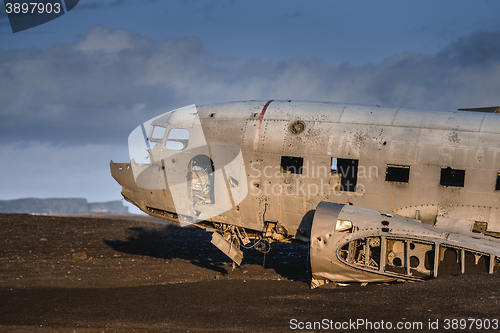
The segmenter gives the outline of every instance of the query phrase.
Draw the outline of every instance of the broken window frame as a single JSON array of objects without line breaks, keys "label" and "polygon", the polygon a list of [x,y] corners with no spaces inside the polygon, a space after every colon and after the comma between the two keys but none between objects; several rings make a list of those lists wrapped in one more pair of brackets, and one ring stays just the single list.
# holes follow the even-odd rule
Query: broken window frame
[{"label": "broken window frame", "polygon": [[156,125],[151,127],[150,134],[148,138],[148,140],[149,142],[160,143],[162,142],[165,136],[167,129],[166,127]]},{"label": "broken window frame", "polygon": [[331,157],[330,190],[336,191],[351,192],[356,192],[357,181],[359,161],[358,159],[351,159]]},{"label": "broken window frame", "polygon": [[410,166],[408,165],[401,165],[387,164],[386,169],[386,174],[385,181],[390,182],[405,183],[409,183],[410,171]]},{"label": "broken window frame", "polygon": [[[410,280],[424,280],[437,277],[443,264],[450,263],[445,256],[446,251],[454,252],[455,257],[451,261],[457,263],[457,267],[462,274],[466,272],[467,258],[474,257],[474,265],[485,268],[490,275],[494,272],[494,268],[498,261],[494,254],[454,245],[406,237],[373,235],[352,239],[342,245],[337,247],[336,256],[339,261],[351,267],[369,272],[375,272],[388,276],[399,277]],[[484,262],[479,262],[484,256]],[[379,240],[373,242],[370,240]]]},{"label": "broken window frame", "polygon": [[[397,276],[413,280],[427,279],[437,274],[437,265],[434,264],[439,257],[439,244],[433,242],[402,237],[389,237],[376,235],[371,237],[364,237],[353,239],[337,248],[337,258],[342,262],[352,267],[363,270],[376,272],[390,276]],[[399,252],[393,253],[393,244],[399,243]],[[401,263],[396,264],[393,260],[397,260]],[[426,257],[430,260],[426,262]],[[416,257],[416,265],[411,263],[415,263]]]},{"label": "broken window frame", "polygon": [[461,169],[454,169],[449,166],[445,168],[441,168],[440,181],[440,185],[444,186],[459,187],[464,187],[465,181],[465,170]]},{"label": "broken window frame", "polygon": [[[167,138],[165,144],[165,148],[169,150],[178,150],[178,151],[187,149],[188,144],[190,135],[189,130],[182,128],[173,128],[169,130]],[[187,138],[185,138],[185,137],[187,133]]]}]

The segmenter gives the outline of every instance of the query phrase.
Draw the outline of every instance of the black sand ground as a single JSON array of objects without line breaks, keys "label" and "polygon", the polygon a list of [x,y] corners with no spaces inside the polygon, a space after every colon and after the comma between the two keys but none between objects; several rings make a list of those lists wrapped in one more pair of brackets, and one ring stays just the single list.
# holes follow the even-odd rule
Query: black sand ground
[{"label": "black sand ground", "polygon": [[[232,264],[210,242],[210,235],[196,228],[183,228],[119,219],[60,217],[0,214],[0,332],[164,332],[283,332],[320,322],[314,331],[340,331],[409,332],[498,331],[500,327],[500,305],[500,275],[477,271],[462,275],[449,270],[436,279],[420,283],[373,284],[363,287],[359,285],[313,290],[309,289],[308,247],[300,245],[275,245],[266,256],[254,250],[246,251],[242,266],[232,270]],[[415,326],[411,329],[395,330],[398,323]],[[437,322],[440,330],[429,330],[429,322]],[[490,329],[477,329],[479,322],[490,325]],[[466,329],[460,330],[460,320],[467,322]],[[351,324],[364,319],[365,324],[357,326]],[[335,330],[335,324],[342,325],[347,329]],[[367,329],[366,321],[372,323],[372,329]]]}]

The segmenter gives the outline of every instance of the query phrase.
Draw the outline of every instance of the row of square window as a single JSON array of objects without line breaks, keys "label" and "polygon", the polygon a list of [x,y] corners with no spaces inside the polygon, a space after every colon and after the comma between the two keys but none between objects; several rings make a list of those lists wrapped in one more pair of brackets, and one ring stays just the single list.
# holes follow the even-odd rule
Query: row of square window
[{"label": "row of square window", "polygon": [[[354,192],[356,187],[358,170],[358,159],[350,159],[332,158],[331,169],[333,173],[341,175],[341,187],[343,191],[347,191]],[[440,185],[445,186],[464,187],[465,174],[465,170],[448,168],[441,168]],[[410,166],[392,165],[387,165],[385,180],[391,182],[409,183]],[[303,157],[281,156],[281,170],[302,175],[303,163]],[[497,178],[495,190],[500,190],[500,174],[497,174]]]},{"label": "row of square window", "polygon": [[[447,186],[464,187],[465,174],[465,170],[455,169],[449,167],[445,168],[441,168],[440,185]],[[404,166],[388,165],[386,168],[386,181],[406,183],[409,183],[410,166]]]}]

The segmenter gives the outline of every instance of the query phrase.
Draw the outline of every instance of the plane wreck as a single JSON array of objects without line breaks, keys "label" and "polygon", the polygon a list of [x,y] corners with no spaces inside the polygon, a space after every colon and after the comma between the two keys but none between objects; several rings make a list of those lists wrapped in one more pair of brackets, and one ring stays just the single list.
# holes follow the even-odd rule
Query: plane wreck
[{"label": "plane wreck", "polygon": [[488,273],[493,273],[495,263],[500,254],[500,240],[489,237],[479,233],[475,235],[467,235],[443,231],[433,226],[423,224],[419,221],[364,208],[341,204],[321,202],[316,209],[311,234],[311,267],[313,274],[312,283],[318,286],[328,281],[343,282],[382,282],[396,279],[407,280],[423,280],[438,276],[440,262],[444,261],[445,251],[452,251],[457,254],[461,272],[465,273],[466,255],[473,255],[476,263],[482,258],[487,265]]},{"label": "plane wreck", "polygon": [[130,163],[110,163],[112,175],[121,186],[124,198],[148,214],[179,222],[182,226],[193,225],[213,233],[212,243],[239,265],[244,257],[241,248],[254,248],[266,253],[272,242],[309,242],[313,287],[329,282],[378,282],[394,280],[424,280],[438,276],[443,263],[452,260],[463,274],[471,263],[493,273],[500,256],[500,119],[495,107],[455,111],[406,109],[331,103],[288,101],[249,101],[200,106],[190,106],[165,113],[141,124],[129,136]]}]

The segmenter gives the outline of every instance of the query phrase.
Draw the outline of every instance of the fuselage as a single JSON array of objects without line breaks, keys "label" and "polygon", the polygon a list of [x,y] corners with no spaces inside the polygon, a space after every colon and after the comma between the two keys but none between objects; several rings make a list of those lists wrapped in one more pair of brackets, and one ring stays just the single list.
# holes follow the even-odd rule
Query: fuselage
[{"label": "fuselage", "polygon": [[[181,115],[156,117],[148,137],[151,144],[149,162],[140,165],[143,178],[157,177],[144,188],[132,170],[138,163],[135,159],[128,163],[111,163],[112,176],[121,184],[123,196],[148,214],[171,219],[178,212],[179,204],[175,199],[168,172],[173,167],[186,171],[187,177],[181,173],[177,176],[191,201],[190,211],[211,211],[204,220],[262,231],[269,222],[285,237],[308,236],[316,207],[320,201],[353,205],[392,213],[442,227],[470,229],[481,222],[489,232],[500,232],[500,114],[483,112],[406,109],[333,103],[290,101],[248,101],[196,106],[196,122],[182,120]],[[242,161],[230,170],[217,164],[216,150],[231,151],[233,146],[239,151],[229,152],[224,164],[241,157]],[[200,149],[203,143],[194,144],[191,132],[197,125],[202,130],[207,149]],[[219,210],[211,208],[223,191],[227,197]],[[193,163],[193,154],[182,157],[182,153],[193,149],[199,150]],[[226,188],[209,185],[223,177]],[[174,147],[180,157],[172,157],[173,142],[180,142],[182,147]],[[174,129],[181,135],[177,139],[170,136]],[[164,127],[157,138],[151,133]],[[201,183],[205,184],[205,193],[199,189]]]}]

